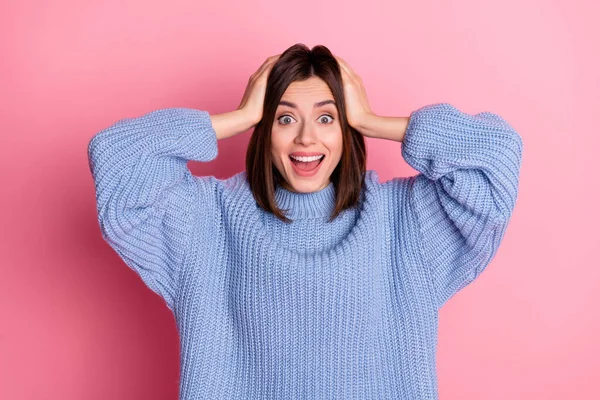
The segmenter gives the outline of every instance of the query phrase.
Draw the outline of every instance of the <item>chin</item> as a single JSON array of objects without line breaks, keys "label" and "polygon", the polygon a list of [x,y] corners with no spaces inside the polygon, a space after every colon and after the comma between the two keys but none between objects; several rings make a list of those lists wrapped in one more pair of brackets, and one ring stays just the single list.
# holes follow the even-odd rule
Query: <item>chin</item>
[{"label": "chin", "polygon": [[287,184],[294,192],[303,193],[307,193],[314,192],[320,190],[329,184],[329,180],[326,182],[320,179],[315,179],[313,180],[305,180],[307,181],[297,180],[293,185],[288,179]]}]

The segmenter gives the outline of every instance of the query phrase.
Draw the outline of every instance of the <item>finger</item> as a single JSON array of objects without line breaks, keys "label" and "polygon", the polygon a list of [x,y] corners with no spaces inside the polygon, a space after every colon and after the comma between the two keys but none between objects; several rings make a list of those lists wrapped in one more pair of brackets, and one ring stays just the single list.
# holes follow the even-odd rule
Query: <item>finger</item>
[{"label": "finger", "polygon": [[277,54],[266,59],[261,65],[255,73],[251,75],[250,80],[255,80],[260,78],[266,70],[270,68],[279,57],[282,54]]},{"label": "finger", "polygon": [[261,67],[261,73],[268,69],[270,70],[275,63],[279,58],[281,54],[277,54],[268,58],[263,64]]},{"label": "finger", "polygon": [[257,71],[253,77],[254,81],[262,81],[266,80],[275,63],[278,59],[280,55],[280,54],[276,55],[268,58],[261,66],[258,71]]},{"label": "finger", "polygon": [[264,74],[267,75],[268,75],[279,58],[280,55],[276,55],[276,56],[271,57],[270,61],[269,61],[264,70]]},{"label": "finger", "polygon": [[343,58],[336,56],[336,57],[343,68],[344,67],[347,71],[351,71],[351,69],[348,64]]},{"label": "finger", "polygon": [[353,71],[349,68],[348,64],[340,57],[335,57],[338,58],[342,73],[343,77],[344,75],[348,81],[353,80],[354,76],[354,75]]},{"label": "finger", "polygon": [[345,67],[348,74],[354,79],[358,76],[357,75],[354,71],[349,65],[348,63],[344,61],[344,67]]},{"label": "finger", "polygon": [[281,54],[276,54],[278,55],[274,55],[268,58],[263,65],[268,66],[273,64],[277,61]]},{"label": "finger", "polygon": [[348,74],[347,69],[346,69],[344,61],[339,57],[335,56],[336,60],[337,60],[340,67],[340,71],[342,74],[342,76],[344,76]]},{"label": "finger", "polygon": [[339,57],[334,55],[334,56],[336,59],[340,67],[340,69],[344,69],[344,64],[345,64],[343,60]]},{"label": "finger", "polygon": [[268,68],[271,69],[278,60],[280,58],[281,54],[277,54],[279,55],[272,56],[270,61],[268,65]]}]

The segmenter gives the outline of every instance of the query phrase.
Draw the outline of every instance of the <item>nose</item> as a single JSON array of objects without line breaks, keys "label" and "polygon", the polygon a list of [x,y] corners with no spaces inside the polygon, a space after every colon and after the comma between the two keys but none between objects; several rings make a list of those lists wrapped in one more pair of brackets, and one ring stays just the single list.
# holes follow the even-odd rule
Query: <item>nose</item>
[{"label": "nose", "polygon": [[297,144],[310,145],[316,143],[316,138],[315,131],[313,127],[310,123],[304,123],[301,127],[299,132],[295,139],[295,143]]}]

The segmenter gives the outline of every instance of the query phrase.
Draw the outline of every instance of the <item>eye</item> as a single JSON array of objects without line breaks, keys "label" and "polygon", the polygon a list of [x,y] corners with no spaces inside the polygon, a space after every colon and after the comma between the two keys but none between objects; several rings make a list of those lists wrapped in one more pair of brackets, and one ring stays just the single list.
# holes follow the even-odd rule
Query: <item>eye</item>
[{"label": "eye", "polygon": [[[291,118],[293,121],[293,119],[294,118],[287,114],[284,114],[278,118],[278,121],[283,125],[287,125],[291,123],[282,123],[282,120],[285,118]],[[323,117],[327,117],[331,119],[331,121],[329,122],[325,122],[325,124],[330,124],[332,123],[334,119],[331,115],[325,114],[324,114],[319,118],[322,119]]]},{"label": "eye", "polygon": [[327,117],[331,118],[331,121],[328,123],[332,123],[334,119],[333,117],[327,114],[322,115],[320,118]]},{"label": "eye", "polygon": [[281,122],[284,117],[288,118],[292,118],[293,119],[292,117],[286,114],[287,115],[283,115],[278,118],[278,121],[283,125],[287,125],[290,123],[283,123]]}]

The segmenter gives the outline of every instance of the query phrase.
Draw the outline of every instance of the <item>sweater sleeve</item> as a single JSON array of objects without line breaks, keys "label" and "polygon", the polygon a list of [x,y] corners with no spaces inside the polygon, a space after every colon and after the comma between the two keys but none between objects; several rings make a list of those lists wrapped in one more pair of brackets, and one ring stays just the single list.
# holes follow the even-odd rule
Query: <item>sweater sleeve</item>
[{"label": "sweater sleeve", "polygon": [[499,115],[484,111],[474,115],[462,112],[448,103],[439,103],[425,106],[411,113],[402,145],[401,153],[406,162],[420,173],[409,180],[409,208],[416,220],[420,235],[420,248],[432,280],[438,308],[442,307],[453,295],[477,278],[495,256],[507,227],[516,202],[523,144],[520,135]]},{"label": "sweater sleeve", "polygon": [[[154,111],[135,118],[126,118],[118,121],[93,136],[88,145],[88,161],[95,185],[97,216],[103,239],[113,248],[127,265],[137,273],[148,287],[164,299],[168,307],[173,311],[182,264],[190,243],[194,222],[199,215],[216,212],[216,179],[210,176],[194,177],[187,167],[187,160],[207,162],[216,158],[218,151],[216,134],[207,111],[184,108],[168,108]],[[215,218],[198,218],[206,223]]]}]

